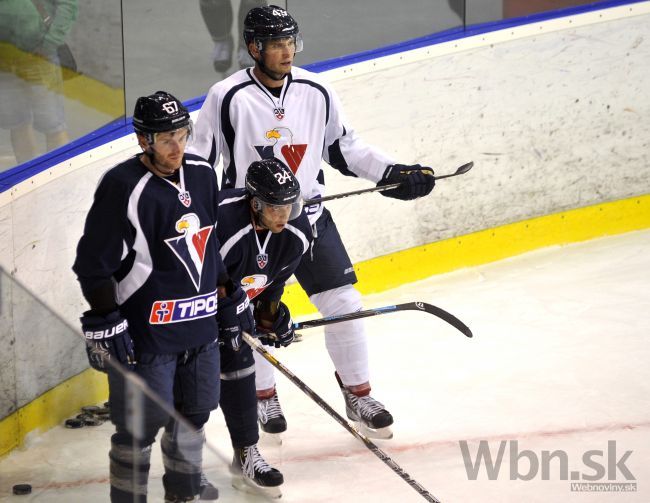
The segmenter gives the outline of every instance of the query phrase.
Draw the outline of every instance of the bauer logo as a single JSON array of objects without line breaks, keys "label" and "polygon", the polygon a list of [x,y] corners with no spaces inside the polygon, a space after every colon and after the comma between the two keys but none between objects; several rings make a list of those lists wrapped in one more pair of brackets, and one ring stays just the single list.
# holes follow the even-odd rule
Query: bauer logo
[{"label": "bauer logo", "polygon": [[[468,480],[477,480],[482,471],[489,481],[501,478],[508,478],[513,481],[527,481],[535,479],[547,481],[551,480],[570,481],[568,489],[572,492],[635,492],[637,488],[636,480],[627,463],[634,451],[620,449],[614,440],[608,440],[605,449],[596,449],[584,451],[577,459],[571,459],[565,450],[542,450],[538,453],[531,450],[521,448],[517,440],[504,440],[492,446],[485,440],[480,440],[474,454],[467,441],[459,442]],[[508,459],[507,473],[503,470],[504,458]]]},{"label": "bauer logo", "polygon": [[216,290],[211,293],[195,297],[183,299],[164,300],[153,302],[149,320],[150,324],[167,324],[181,322],[215,315],[217,311],[217,293]]},{"label": "bauer logo", "polygon": [[95,331],[85,331],[84,334],[86,339],[90,339],[97,340],[111,338],[118,334],[122,333],[128,329],[128,324],[127,320],[123,320],[123,321],[116,325],[110,328],[105,330]]}]

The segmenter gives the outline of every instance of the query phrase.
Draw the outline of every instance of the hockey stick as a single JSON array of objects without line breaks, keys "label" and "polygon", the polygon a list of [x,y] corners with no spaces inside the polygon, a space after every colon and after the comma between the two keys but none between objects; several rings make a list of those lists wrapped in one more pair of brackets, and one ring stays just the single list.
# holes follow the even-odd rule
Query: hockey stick
[{"label": "hockey stick", "polygon": [[[366,193],[382,191],[393,189],[398,187],[403,183],[401,182],[387,185],[358,190],[345,193],[336,194],[317,198],[304,200],[303,203],[306,206],[313,204],[347,197]],[[471,161],[459,167],[454,173],[445,175],[437,176],[433,177],[436,181],[442,179],[457,176],[468,172],[473,166],[473,161]]]},{"label": "hockey stick", "polygon": [[433,305],[422,302],[411,302],[402,304],[393,305],[360,311],[301,322],[294,322],[294,330],[316,327],[350,320],[402,311],[412,310],[421,311],[431,314],[440,318],[451,325],[469,338],[473,337],[471,330],[461,321],[453,315],[442,309]]},{"label": "hockey stick", "polygon": [[244,331],[242,334],[245,341],[249,345],[260,354],[272,365],[276,368],[295,385],[315,402],[352,435],[363,442],[368,449],[387,465],[400,477],[422,496],[425,500],[435,503],[442,503],[437,498],[430,493],[407,473],[382,450],[366,436],[358,432],[339,414],[326,402],[316,393],[264,348],[258,340]]}]

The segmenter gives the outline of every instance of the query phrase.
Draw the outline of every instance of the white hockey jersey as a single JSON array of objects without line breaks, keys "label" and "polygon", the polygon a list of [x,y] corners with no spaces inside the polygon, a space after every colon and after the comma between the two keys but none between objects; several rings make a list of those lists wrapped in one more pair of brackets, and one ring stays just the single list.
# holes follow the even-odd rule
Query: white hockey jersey
[{"label": "white hockey jersey", "polygon": [[[212,86],[201,109],[195,126],[193,143],[187,150],[206,158],[215,167],[223,160],[222,188],[243,187],[247,168],[253,162],[264,158],[275,157],[286,163],[295,174],[300,184],[303,198],[308,199],[324,195],[325,175],[321,167],[321,158],[345,175],[362,177],[376,183],[380,180],[387,166],[395,161],[378,149],[362,142],[345,122],[338,97],[330,87],[316,74],[295,66],[286,78],[279,98],[274,97],[257,79],[250,68],[238,72]],[[307,209],[312,223],[320,216],[322,205],[314,205]]]}]

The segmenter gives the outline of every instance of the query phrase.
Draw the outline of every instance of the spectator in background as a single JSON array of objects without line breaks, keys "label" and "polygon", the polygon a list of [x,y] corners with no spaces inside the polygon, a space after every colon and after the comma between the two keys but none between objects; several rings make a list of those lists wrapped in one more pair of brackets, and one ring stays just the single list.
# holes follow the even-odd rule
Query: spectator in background
[{"label": "spectator in background", "polygon": [[[232,64],[232,56],[234,47],[232,34],[233,14],[233,7],[231,3],[237,0],[200,0],[200,6],[202,15],[207,28],[215,45],[212,56],[215,71],[224,73],[228,71]],[[244,19],[250,9],[267,4],[265,0],[240,0],[238,15],[238,33],[243,33]],[[238,69],[253,66],[254,64],[245,45],[240,43],[237,52]]]},{"label": "spectator in background", "polygon": [[41,153],[37,145],[36,131],[45,135],[46,149],[51,150],[68,142],[68,136],[65,121],[62,91],[62,75],[57,52],[58,47],[62,45],[77,16],[77,0],[1,0],[0,5],[0,127],[9,130],[12,147],[17,163],[29,161]]}]

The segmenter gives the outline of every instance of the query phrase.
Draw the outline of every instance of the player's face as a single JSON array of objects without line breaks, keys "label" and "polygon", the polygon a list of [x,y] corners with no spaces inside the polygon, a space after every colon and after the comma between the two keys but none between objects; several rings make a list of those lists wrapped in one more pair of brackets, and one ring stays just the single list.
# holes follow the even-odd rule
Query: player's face
[{"label": "player's face", "polygon": [[159,173],[165,176],[172,174],[180,168],[189,134],[189,130],[185,128],[170,132],[157,133],[154,138],[154,143],[150,147],[154,153],[154,166]]},{"label": "player's face", "polygon": [[272,39],[264,42],[264,49],[263,53],[264,61],[267,71],[280,81],[286,74],[290,73],[295,55],[296,51],[296,42],[294,37],[289,37],[280,39]]},{"label": "player's face", "polygon": [[273,233],[278,233],[284,230],[292,211],[292,205],[276,205],[264,204],[264,205],[261,211],[260,218],[261,223]]}]

